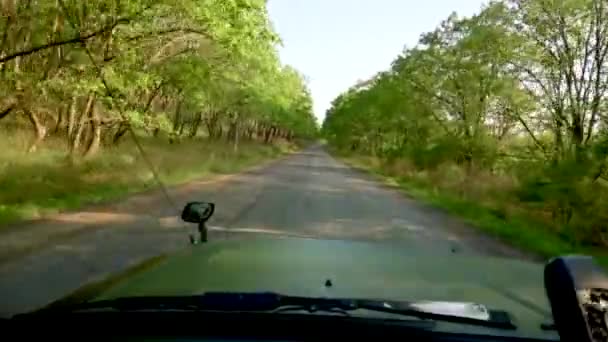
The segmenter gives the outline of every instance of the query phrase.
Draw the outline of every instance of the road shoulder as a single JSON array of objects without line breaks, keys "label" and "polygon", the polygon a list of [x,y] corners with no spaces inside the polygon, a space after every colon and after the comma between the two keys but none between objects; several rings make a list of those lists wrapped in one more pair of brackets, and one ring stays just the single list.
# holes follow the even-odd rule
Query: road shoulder
[{"label": "road shoulder", "polygon": [[421,196],[417,196],[411,192],[395,179],[381,173],[370,166],[359,162],[353,159],[343,157],[329,153],[332,157],[348,166],[360,174],[361,177],[369,179],[375,182],[380,186],[398,193],[419,210],[434,218],[435,222],[444,229],[457,236],[459,240],[464,241],[469,245],[473,246],[477,246],[480,252],[495,255],[537,262],[545,262],[546,256],[540,253],[513,245],[507,240],[491,234],[479,228],[474,220],[469,220],[454,213]]}]

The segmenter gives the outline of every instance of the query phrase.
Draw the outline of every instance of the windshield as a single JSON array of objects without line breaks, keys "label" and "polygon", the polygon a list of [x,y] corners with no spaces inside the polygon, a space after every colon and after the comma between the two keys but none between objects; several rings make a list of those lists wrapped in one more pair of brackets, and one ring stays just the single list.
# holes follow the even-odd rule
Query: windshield
[{"label": "windshield", "polygon": [[[139,295],[193,295],[213,291],[270,291],[293,296],[476,303],[509,313],[526,327],[516,334],[552,338],[554,332],[539,327],[553,322],[544,290],[541,260],[566,252],[605,255],[608,196],[608,117],[604,114],[608,84],[608,9],[601,0],[550,2],[539,0],[454,1],[250,0],[98,0],[2,0],[0,22],[0,314],[7,316],[37,309],[78,291],[88,300]],[[182,215],[186,204],[195,201],[215,204],[197,204],[200,211]]]}]

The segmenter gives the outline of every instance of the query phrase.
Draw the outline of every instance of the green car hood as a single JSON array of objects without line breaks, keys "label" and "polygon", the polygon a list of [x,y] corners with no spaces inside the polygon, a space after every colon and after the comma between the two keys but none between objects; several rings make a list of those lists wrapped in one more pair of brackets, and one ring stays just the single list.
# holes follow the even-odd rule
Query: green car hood
[{"label": "green car hood", "polygon": [[[220,241],[196,246],[168,259],[155,268],[136,275],[106,291],[98,299],[139,296],[200,294],[207,291],[235,291],[242,292],[271,291],[289,295],[364,298],[416,301],[422,300],[472,302],[486,305],[490,308],[507,311],[513,318],[517,329],[513,331],[446,323],[439,323],[437,329],[462,332],[520,336],[557,340],[557,332],[541,330],[541,323],[551,323],[550,307],[544,293],[542,265],[523,261],[461,254],[448,251],[418,250],[415,246],[309,239],[255,239],[251,240]],[[331,279],[332,287],[325,287],[326,279]]]}]

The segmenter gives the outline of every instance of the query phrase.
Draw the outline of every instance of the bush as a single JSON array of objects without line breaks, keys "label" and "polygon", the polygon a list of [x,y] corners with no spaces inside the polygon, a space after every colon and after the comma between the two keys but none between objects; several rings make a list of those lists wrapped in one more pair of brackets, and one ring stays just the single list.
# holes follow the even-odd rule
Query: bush
[{"label": "bush", "polygon": [[577,160],[570,158],[549,164],[545,164],[543,168],[529,169],[527,176],[522,177],[521,184],[515,192],[516,198],[523,203],[527,203],[538,209],[544,210],[550,213],[553,228],[557,233],[568,237],[577,243],[596,246],[601,245],[608,246],[608,215],[606,209],[608,205],[608,188],[592,177],[595,163],[590,159]]}]

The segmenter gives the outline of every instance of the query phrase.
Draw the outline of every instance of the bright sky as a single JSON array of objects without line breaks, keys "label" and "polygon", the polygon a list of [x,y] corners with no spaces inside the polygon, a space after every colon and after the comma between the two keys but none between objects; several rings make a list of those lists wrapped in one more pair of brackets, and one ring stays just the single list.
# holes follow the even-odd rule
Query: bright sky
[{"label": "bright sky", "polygon": [[480,0],[269,0],[268,8],[272,22],[283,40],[285,46],[280,50],[282,62],[292,65],[307,76],[315,104],[315,114],[321,123],[331,101],[342,92],[359,80],[367,79],[379,71],[387,69],[392,61],[403,49],[405,45],[412,47],[416,44],[421,33],[432,31],[443,20],[455,11],[461,16],[468,16],[478,13],[484,1]]}]

